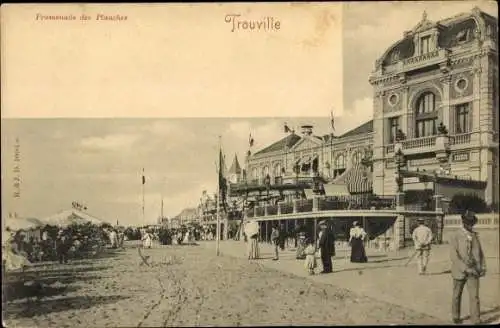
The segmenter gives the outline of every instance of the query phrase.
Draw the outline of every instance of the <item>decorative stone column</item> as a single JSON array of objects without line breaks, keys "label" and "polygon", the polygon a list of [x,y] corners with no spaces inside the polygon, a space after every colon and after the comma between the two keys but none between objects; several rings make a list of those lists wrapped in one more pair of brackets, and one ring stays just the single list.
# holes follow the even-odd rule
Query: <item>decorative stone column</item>
[{"label": "decorative stone column", "polygon": [[265,204],[264,207],[264,216],[268,216],[268,204]]},{"label": "decorative stone column", "polygon": [[319,211],[319,198],[318,196],[314,196],[313,198],[312,209],[313,212]]},{"label": "decorative stone column", "polygon": [[258,206],[254,206],[253,211],[254,209],[254,218],[257,217],[257,210]]},{"label": "decorative stone column", "polygon": [[277,207],[277,215],[281,215],[281,208],[282,202],[278,202]]},{"label": "decorative stone column", "polygon": [[398,192],[396,196],[396,208],[397,216],[396,221],[394,225],[394,229],[393,249],[397,250],[405,247],[405,228],[406,224],[404,214],[402,213],[405,209],[404,202],[404,193]]},{"label": "decorative stone column", "polygon": [[297,213],[298,212],[297,207],[297,200],[295,199],[293,199],[293,213]]}]

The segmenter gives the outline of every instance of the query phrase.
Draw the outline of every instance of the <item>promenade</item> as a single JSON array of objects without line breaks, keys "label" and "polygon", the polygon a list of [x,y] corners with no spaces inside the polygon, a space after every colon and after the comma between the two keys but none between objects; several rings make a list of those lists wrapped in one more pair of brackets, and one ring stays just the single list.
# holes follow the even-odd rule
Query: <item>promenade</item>
[{"label": "promenade", "polygon": [[[410,250],[392,253],[368,252],[370,262],[365,264],[352,264],[345,260],[345,253],[340,249],[334,261],[333,274],[308,276],[301,261],[296,261],[292,250],[283,251],[279,261],[272,261],[272,247],[261,243],[262,260],[248,261],[245,257],[245,243],[240,241],[221,241],[222,256],[215,257],[215,241],[201,242],[197,245],[156,245],[151,249],[143,249],[142,253],[147,257],[147,264],[140,258],[137,247],[141,242],[126,242],[126,249],[109,250],[96,258],[83,260],[72,260],[64,266],[56,262],[44,263],[29,269],[25,274],[41,284],[43,293],[41,299],[28,301],[28,292],[19,293],[9,287],[4,306],[4,325],[8,327],[163,327],[186,326],[337,325],[413,324],[430,325],[450,323],[451,278],[448,272],[447,245],[438,246],[433,249],[428,276],[418,276],[415,262],[405,266]],[[493,249],[498,246],[498,231],[480,232],[488,260],[488,274],[481,282],[482,320],[487,323],[499,322],[500,314],[498,303],[499,277],[498,259]],[[464,291],[463,317],[468,315],[467,292]]]},{"label": "promenade", "polygon": [[[445,323],[450,323],[452,284],[450,272],[449,249],[446,243],[450,231],[445,231],[444,238],[446,244],[433,246],[427,275],[418,275],[416,257],[406,266],[409,256],[413,253],[413,249],[409,248],[400,251],[384,252],[367,249],[369,262],[364,264],[350,263],[349,258],[350,254],[348,249],[338,249],[334,261],[334,272],[330,274],[310,276],[304,268],[303,261],[295,259],[295,249],[287,249],[281,252],[279,261],[273,261],[274,251],[270,244],[260,243],[261,259],[252,261],[269,268],[303,277],[317,282],[347,289],[355,293],[385,302],[399,305],[417,312],[438,318]],[[487,260],[487,276],[481,279],[480,293],[482,320],[488,323],[500,323],[500,277],[498,253],[498,230],[489,229],[478,231],[480,235]],[[230,241],[221,241],[220,248],[222,256],[245,258],[246,244],[242,241]],[[468,295],[464,289],[462,308],[462,317],[467,318],[469,312]],[[215,250],[215,242],[201,242],[204,247]]]}]

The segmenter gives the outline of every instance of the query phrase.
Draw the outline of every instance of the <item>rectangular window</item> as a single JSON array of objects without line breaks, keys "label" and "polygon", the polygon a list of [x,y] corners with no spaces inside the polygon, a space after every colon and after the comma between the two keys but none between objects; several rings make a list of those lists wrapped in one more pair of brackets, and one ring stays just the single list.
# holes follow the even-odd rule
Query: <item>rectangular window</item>
[{"label": "rectangular window", "polygon": [[428,119],[418,120],[416,123],[416,133],[415,137],[417,138],[435,135],[437,134],[437,129],[436,120],[437,119],[433,118],[432,119]]},{"label": "rectangular window", "polygon": [[455,124],[455,133],[458,134],[466,133],[470,132],[469,113],[469,103],[464,103],[466,104],[460,104],[455,107],[455,115],[456,119]]},{"label": "rectangular window", "polygon": [[399,117],[392,117],[390,118],[389,119],[389,138],[388,143],[391,143],[389,144],[395,143],[396,139],[396,134],[399,129]]},{"label": "rectangular window", "polygon": [[430,52],[430,36],[426,36],[421,38],[420,49],[420,53],[421,55]]}]

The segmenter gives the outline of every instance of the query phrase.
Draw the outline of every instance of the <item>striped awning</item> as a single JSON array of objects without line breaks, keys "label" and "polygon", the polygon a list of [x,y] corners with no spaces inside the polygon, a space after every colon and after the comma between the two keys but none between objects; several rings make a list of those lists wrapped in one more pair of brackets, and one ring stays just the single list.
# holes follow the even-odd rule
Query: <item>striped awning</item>
[{"label": "striped awning", "polygon": [[363,193],[367,193],[372,192],[372,188],[373,183],[372,176],[372,172],[368,169],[361,165],[353,167],[349,172],[347,172],[348,176],[345,178],[347,183],[348,189],[351,194]]},{"label": "striped awning", "polygon": [[372,192],[372,173],[366,168],[360,164],[346,170],[343,174],[333,181],[333,183],[338,184],[347,184],[347,189],[351,194],[366,193]]}]

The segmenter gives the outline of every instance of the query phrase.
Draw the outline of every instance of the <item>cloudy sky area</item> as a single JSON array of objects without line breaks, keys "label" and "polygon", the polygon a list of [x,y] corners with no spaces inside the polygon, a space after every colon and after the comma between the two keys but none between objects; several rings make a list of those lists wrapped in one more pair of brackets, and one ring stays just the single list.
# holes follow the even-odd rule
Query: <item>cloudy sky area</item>
[{"label": "cloudy sky area", "polygon": [[[282,16],[284,22],[302,21],[306,31],[289,31],[265,37],[261,34],[233,41],[239,46],[229,48],[221,58],[208,51],[214,44],[191,31],[190,41],[182,40],[174,50],[161,48],[152,56],[157,46],[153,37],[144,41],[141,47],[115,43],[107,34],[100,35],[99,47],[117,53],[124,48],[129,56],[105,57],[102,53],[89,51],[89,40],[83,42],[81,30],[76,34],[64,36],[80,41],[81,49],[65,51],[88,61],[66,63],[67,58],[50,47],[32,49],[33,45],[20,38],[3,64],[10,68],[2,81],[2,114],[4,118],[30,116],[23,110],[37,108],[43,117],[80,116],[126,116],[159,117],[162,110],[174,108],[178,116],[193,117],[198,107],[198,116],[233,116],[233,118],[189,119],[4,119],[2,125],[2,218],[14,207],[21,215],[42,217],[67,208],[75,200],[86,203],[91,213],[110,222],[137,223],[141,216],[141,167],[146,169],[146,217],[151,223],[158,215],[163,194],[165,215],[177,215],[184,207],[196,205],[202,190],[214,191],[216,184],[215,165],[218,135],[222,136],[223,147],[229,163],[236,152],[242,164],[247,147],[249,132],[255,137],[255,148],[259,149],[283,136],[284,121],[295,127],[305,123],[313,123],[318,134],[329,133],[329,111],[335,109],[337,134],[345,132],[371,119],[372,111],[372,89],[367,80],[376,59],[407,30],[416,25],[426,9],[430,20],[438,20],[469,10],[476,5],[496,17],[497,8],[493,2],[400,3],[346,3],[342,9],[341,29],[342,60],[336,60],[338,45],[330,41],[337,38],[335,8],[330,12],[325,4],[309,17],[293,12]],[[12,177],[13,143],[17,136],[21,141],[22,198],[15,203],[12,198]],[[55,44],[57,40],[45,33],[39,44]],[[117,80],[116,72],[128,65],[135,67]],[[59,69],[50,75],[43,64],[48,62]],[[255,16],[265,16],[265,6],[252,11]],[[67,70],[72,66],[82,79],[75,79]],[[219,34],[234,37],[224,25]],[[160,61],[172,63],[164,73]],[[275,49],[268,55],[263,50],[267,44]],[[30,30],[33,26],[19,26],[17,31]],[[186,27],[186,18],[173,32]],[[88,85],[95,82],[98,87],[91,92]],[[141,25],[143,32],[155,25]],[[61,45],[68,45],[64,38],[57,41]],[[45,58],[45,62],[34,58],[35,54]],[[62,110],[70,111],[73,115],[62,115]],[[195,46],[197,42],[198,51],[187,51]],[[204,23],[206,18],[197,17]]]}]

